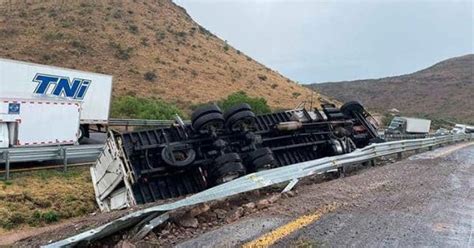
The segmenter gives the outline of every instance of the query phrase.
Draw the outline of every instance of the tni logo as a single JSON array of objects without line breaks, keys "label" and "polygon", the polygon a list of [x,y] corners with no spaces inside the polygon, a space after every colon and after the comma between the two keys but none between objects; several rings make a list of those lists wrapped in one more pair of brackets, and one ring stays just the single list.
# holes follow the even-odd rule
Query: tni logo
[{"label": "tni logo", "polygon": [[64,77],[51,75],[41,74],[37,74],[32,81],[38,83],[34,93],[44,95],[48,94],[57,96],[62,97],[67,97],[82,100],[84,97],[91,83],[90,80],[74,78],[72,81],[68,77]]}]

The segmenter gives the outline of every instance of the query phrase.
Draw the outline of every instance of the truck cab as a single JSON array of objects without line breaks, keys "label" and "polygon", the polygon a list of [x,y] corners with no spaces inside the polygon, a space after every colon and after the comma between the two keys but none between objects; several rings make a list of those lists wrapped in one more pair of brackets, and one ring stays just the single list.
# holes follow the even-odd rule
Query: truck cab
[{"label": "truck cab", "polygon": [[404,118],[398,117],[394,117],[390,123],[387,130],[387,133],[396,134],[402,134],[405,128],[403,127],[406,126],[406,121]]},{"label": "truck cab", "polygon": [[387,134],[428,134],[430,130],[431,120],[425,119],[416,118],[408,117],[401,117],[397,116],[392,119],[392,120],[386,131]]}]

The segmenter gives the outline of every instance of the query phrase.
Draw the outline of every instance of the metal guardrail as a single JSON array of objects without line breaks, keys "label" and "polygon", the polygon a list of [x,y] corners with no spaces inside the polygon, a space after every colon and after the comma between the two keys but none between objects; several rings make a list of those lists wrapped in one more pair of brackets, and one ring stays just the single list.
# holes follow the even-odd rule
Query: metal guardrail
[{"label": "metal guardrail", "polygon": [[73,159],[84,159],[90,161],[95,161],[105,145],[101,144],[99,145],[91,145],[69,146],[42,147],[22,148],[14,148],[0,149],[0,163],[5,163],[5,180],[8,180],[10,176],[10,163],[19,162],[46,161],[53,160],[62,160],[64,165],[64,170],[67,171],[68,160]]},{"label": "metal guardrail", "polygon": [[[156,120],[136,119],[109,119],[108,124],[110,126],[145,126],[164,127],[168,127],[174,123],[176,121],[172,120]],[[191,121],[184,121],[185,123],[189,123]]]},{"label": "metal guardrail", "polygon": [[399,154],[405,152],[427,148],[431,149],[435,146],[474,139],[474,134],[461,134],[459,135],[451,135],[422,139],[405,140],[374,144],[347,154],[319,159],[277,168],[250,174],[221,185],[215,187],[174,202],[144,209],[134,212],[96,228],[85,231],[76,235],[45,246],[46,247],[66,247],[77,245],[83,245],[95,240],[106,237],[119,231],[137,224],[141,226],[137,234],[141,237],[153,229],[158,223],[162,223],[168,216],[167,211],[219,199],[281,183],[289,182],[284,191],[290,190],[297,182],[301,178],[316,174],[325,172],[343,167],[370,161],[383,156]]}]

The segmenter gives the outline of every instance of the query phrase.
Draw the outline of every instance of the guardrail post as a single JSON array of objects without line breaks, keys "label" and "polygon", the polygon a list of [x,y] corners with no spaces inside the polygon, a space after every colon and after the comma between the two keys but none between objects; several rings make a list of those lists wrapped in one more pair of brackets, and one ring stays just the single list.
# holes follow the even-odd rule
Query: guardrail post
[{"label": "guardrail post", "polygon": [[63,170],[66,174],[67,171],[67,159],[68,161],[67,154],[67,148],[62,147],[61,149],[63,160],[64,167]]},{"label": "guardrail post", "polygon": [[372,159],[370,162],[371,166],[376,166],[376,162],[375,159]]},{"label": "guardrail post", "polygon": [[397,159],[401,160],[403,158],[402,153],[403,152],[398,152],[397,155]]},{"label": "guardrail post", "polygon": [[5,180],[9,180],[10,178],[10,163],[9,152],[10,151],[6,150],[3,152],[3,156],[5,161]]},{"label": "guardrail post", "polygon": [[428,149],[430,151],[434,150],[433,149],[433,146],[429,146]]}]

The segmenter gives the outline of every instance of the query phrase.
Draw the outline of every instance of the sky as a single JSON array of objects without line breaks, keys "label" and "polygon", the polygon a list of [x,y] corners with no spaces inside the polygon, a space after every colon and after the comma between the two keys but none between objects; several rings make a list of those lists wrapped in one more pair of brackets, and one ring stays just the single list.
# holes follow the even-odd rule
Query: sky
[{"label": "sky", "polygon": [[300,83],[314,83],[384,77],[410,73],[430,66],[447,58],[473,53],[474,48],[474,0],[333,0],[329,1],[311,0],[173,0],[179,5],[185,8],[194,20],[236,48],[265,65]]}]

